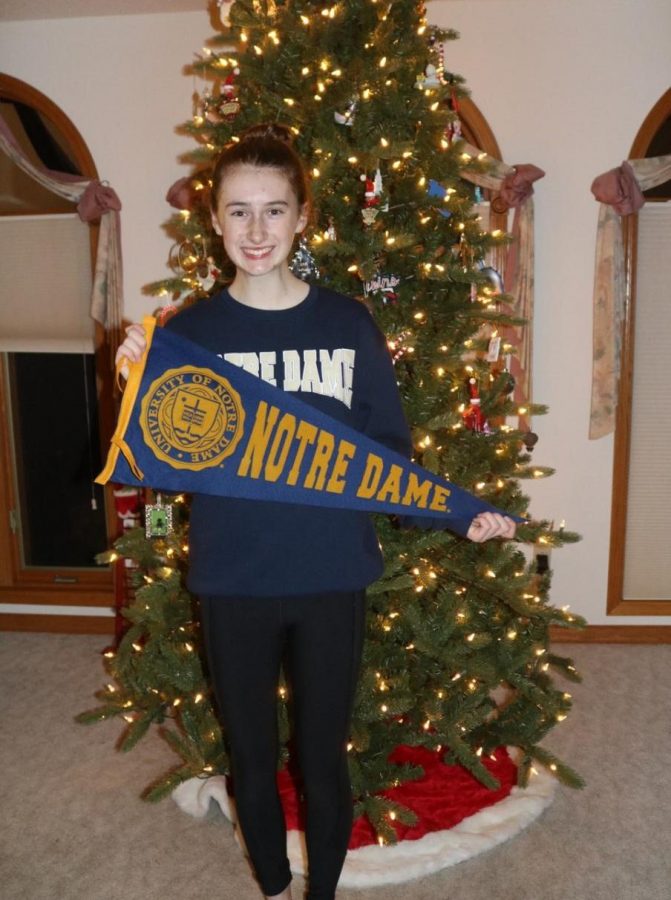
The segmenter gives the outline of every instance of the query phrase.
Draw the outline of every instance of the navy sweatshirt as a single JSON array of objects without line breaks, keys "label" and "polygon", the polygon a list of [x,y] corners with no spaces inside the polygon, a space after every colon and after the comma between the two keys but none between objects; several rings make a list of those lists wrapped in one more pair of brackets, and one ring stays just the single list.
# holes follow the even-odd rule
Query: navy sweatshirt
[{"label": "navy sweatshirt", "polygon": [[[168,321],[166,327],[284,390],[298,393],[302,400],[409,458],[413,450],[409,430],[402,410],[393,367],[385,340],[365,306],[356,301],[322,287],[311,286],[305,300],[290,309],[271,311],[249,307],[233,299],[227,290],[189,307]],[[272,596],[362,589],[380,576],[384,563],[369,513],[194,494],[191,511],[189,588],[196,593],[216,595]]]}]

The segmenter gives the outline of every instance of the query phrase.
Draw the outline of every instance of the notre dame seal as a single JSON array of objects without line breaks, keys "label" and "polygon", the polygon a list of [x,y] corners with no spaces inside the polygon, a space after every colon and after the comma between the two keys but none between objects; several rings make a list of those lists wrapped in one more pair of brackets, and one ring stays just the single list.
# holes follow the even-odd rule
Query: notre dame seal
[{"label": "notre dame seal", "polygon": [[145,441],[156,457],[176,468],[198,470],[215,466],[233,453],[243,434],[244,412],[240,397],[227,380],[209,369],[185,366],[166,371],[152,383],[142,400],[140,422]]}]

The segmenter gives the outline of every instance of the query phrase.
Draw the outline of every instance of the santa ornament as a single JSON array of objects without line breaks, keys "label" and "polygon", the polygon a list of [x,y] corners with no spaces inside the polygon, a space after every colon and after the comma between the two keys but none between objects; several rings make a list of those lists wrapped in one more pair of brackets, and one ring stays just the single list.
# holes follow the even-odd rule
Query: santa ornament
[{"label": "santa ornament", "polygon": [[463,419],[465,427],[476,433],[485,434],[491,434],[491,430],[481,407],[481,402],[477,380],[471,376],[468,381],[468,387],[470,398],[470,402],[463,414]]},{"label": "santa ornament", "polygon": [[382,192],[382,179],[379,167],[376,171],[374,178],[370,178],[365,174],[360,175],[360,180],[365,184],[364,197],[364,206],[362,210],[362,216],[365,224],[369,225],[374,222],[379,212],[380,196]]},{"label": "santa ornament", "polygon": [[231,122],[239,112],[240,106],[235,78],[241,72],[237,66],[226,78],[221,87],[222,100],[218,110],[225,121]]}]

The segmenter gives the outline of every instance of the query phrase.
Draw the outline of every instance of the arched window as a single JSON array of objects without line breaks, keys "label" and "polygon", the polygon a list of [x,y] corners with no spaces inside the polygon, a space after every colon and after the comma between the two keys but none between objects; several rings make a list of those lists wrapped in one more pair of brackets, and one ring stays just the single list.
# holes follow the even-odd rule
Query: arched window
[{"label": "arched window", "polygon": [[[105,549],[115,528],[112,506],[90,481],[100,467],[100,448],[110,437],[113,421],[109,336],[87,313],[99,227],[80,223],[74,204],[53,194],[22,171],[9,156],[0,153],[0,225],[6,264],[0,288],[4,319],[0,317],[0,439],[0,627],[24,630],[111,631],[113,622],[109,615],[113,597],[111,572],[95,565],[95,554]],[[20,80],[0,74],[0,110],[13,138],[36,166],[71,175],[97,179],[96,167],[87,146],[72,122],[48,97]],[[30,315],[19,315],[29,306]]]},{"label": "arched window", "polygon": [[[644,192],[646,203],[638,214],[627,216],[624,222],[626,297],[621,369],[616,421],[607,613],[619,615],[671,615],[671,555],[668,548],[668,525],[671,502],[671,469],[669,465],[671,422],[668,382],[669,337],[671,333],[671,252],[671,180]],[[640,159],[671,155],[671,88],[659,100],[644,121],[633,143],[629,158]]]}]

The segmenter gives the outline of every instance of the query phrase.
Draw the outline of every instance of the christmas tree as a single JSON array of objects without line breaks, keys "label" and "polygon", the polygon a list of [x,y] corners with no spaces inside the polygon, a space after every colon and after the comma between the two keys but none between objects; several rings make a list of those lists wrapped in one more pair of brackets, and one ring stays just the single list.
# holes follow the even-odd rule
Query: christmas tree
[{"label": "christmas tree", "polygon": [[[501,356],[490,359],[493,331],[515,323],[513,296],[495,295],[481,263],[508,238],[484,230],[463,170],[483,164],[462,151],[453,99],[466,92],[461,78],[443,70],[440,48],[457,34],[431,27],[418,0],[347,0],[324,6],[303,0],[235,0],[228,21],[193,67],[208,86],[196,99],[193,117],[184,127],[198,142],[189,159],[195,171],[173,187],[170,197],[180,211],[170,223],[175,235],[174,277],[151,286],[168,306],[204,301],[216,284],[226,282],[227,266],[211,228],[207,197],[209,167],[220,149],[248,125],[275,120],[292,128],[297,149],[312,173],[314,217],[293,261],[296,274],[366,302],[388,341],[415,446],[415,461],[511,513],[528,515],[528,500],[520,491],[519,479],[552,474],[532,461],[511,395],[514,383]],[[519,783],[525,785],[534,761],[549,768],[566,783],[579,786],[580,777],[538,743],[570,711],[571,697],[553,683],[551,670],[577,681],[572,661],[554,655],[549,648],[549,626],[580,627],[583,621],[548,602],[549,573],[540,574],[515,542],[471,543],[445,531],[404,530],[392,519],[381,518],[377,528],[387,564],[383,577],[371,587],[364,664],[351,732],[350,771],[359,815],[365,812],[382,840],[395,840],[390,818],[411,819],[409,813],[382,796],[380,791],[421,774],[417,767],[396,765],[388,757],[399,744],[425,747],[462,766],[489,787],[496,783],[482,760],[503,744],[520,748]],[[134,600],[123,612],[130,625],[117,649],[108,651],[106,665],[114,681],[100,693],[102,705],[79,718],[84,722],[121,714],[129,723],[121,747],[128,750],[155,723],[183,761],[146,791],[150,799],[162,798],[184,779],[227,771],[225,743],[212,708],[200,656],[197,603],[182,584],[188,560],[188,503],[174,497],[174,531],[150,540],[140,528],[128,532],[100,559],[133,561]],[[518,528],[518,541],[554,548],[577,537],[542,520]],[[282,687],[278,707],[285,741],[289,719]],[[532,404],[528,415],[545,411]]]}]

